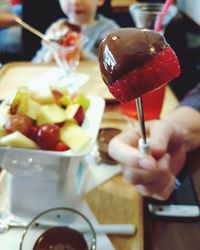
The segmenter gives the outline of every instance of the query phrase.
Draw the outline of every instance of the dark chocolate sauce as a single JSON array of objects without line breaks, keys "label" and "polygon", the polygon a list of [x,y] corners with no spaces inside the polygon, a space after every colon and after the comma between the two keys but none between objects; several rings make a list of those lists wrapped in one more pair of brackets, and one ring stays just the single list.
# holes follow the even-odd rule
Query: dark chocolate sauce
[{"label": "dark chocolate sauce", "polygon": [[114,165],[118,163],[118,162],[113,159],[108,153],[108,145],[111,139],[115,136],[121,132],[121,130],[117,128],[101,128],[98,135],[98,146],[99,152],[102,162],[104,162],[108,164]]},{"label": "dark chocolate sauce", "polygon": [[159,52],[166,48],[168,45],[164,37],[158,33],[150,30],[145,29],[131,28],[121,28],[117,30],[108,34],[106,38],[101,42],[99,49],[99,63],[102,76],[104,82],[108,85],[114,82],[135,68],[144,64]]},{"label": "dark chocolate sauce", "polygon": [[34,250],[83,250],[88,250],[88,247],[86,242],[82,234],[75,230],[65,227],[54,227],[49,229],[40,236],[36,242],[33,249]]}]

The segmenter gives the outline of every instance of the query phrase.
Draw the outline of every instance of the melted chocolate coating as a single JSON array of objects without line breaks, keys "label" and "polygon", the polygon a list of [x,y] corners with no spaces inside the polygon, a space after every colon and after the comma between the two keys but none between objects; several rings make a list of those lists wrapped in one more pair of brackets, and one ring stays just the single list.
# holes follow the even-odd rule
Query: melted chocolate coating
[{"label": "melted chocolate coating", "polygon": [[88,250],[87,244],[82,234],[75,230],[65,227],[54,227],[49,229],[40,236],[36,242],[34,246],[33,250],[52,250],[56,249],[75,250]]},{"label": "melted chocolate coating", "polygon": [[117,30],[108,34],[106,38],[101,42],[99,49],[99,63],[102,77],[104,81],[107,85],[111,84],[135,68],[144,64],[158,53],[169,46],[168,45],[164,37],[158,33],[150,30],[145,29],[131,28],[121,28]]}]

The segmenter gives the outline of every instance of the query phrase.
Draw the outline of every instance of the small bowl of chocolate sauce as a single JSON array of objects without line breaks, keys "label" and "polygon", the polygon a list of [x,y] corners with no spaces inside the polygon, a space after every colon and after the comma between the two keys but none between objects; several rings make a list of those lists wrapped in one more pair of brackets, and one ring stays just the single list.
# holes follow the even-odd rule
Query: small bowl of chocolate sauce
[{"label": "small bowl of chocolate sauce", "polygon": [[53,208],[45,211],[41,213],[32,220],[27,227],[22,237],[22,240],[20,244],[20,250],[96,250],[96,235],[93,227],[91,223],[85,215],[74,209],[70,208],[60,207],[62,208]]},{"label": "small bowl of chocolate sauce", "polygon": [[102,162],[112,165],[114,165],[118,163],[118,162],[113,159],[108,153],[108,145],[111,139],[117,135],[121,132],[121,129],[115,128],[102,128],[101,130],[100,128],[97,139],[98,145],[99,157],[100,157]]}]

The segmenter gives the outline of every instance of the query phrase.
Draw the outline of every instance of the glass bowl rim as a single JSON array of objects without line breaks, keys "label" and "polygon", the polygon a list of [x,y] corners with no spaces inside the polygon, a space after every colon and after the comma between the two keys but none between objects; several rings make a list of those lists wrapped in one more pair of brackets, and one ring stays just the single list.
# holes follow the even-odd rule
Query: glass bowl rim
[{"label": "glass bowl rim", "polygon": [[[130,5],[129,9],[131,13],[132,12],[136,12],[136,13],[140,11],[141,13],[152,14],[152,15],[155,14],[163,13],[162,8],[164,4],[162,3],[157,3],[146,2],[142,3],[137,3]],[[148,10],[141,8],[144,7],[150,7],[150,9]]]},{"label": "glass bowl rim", "polygon": [[72,208],[66,207],[55,207],[43,211],[34,217],[28,224],[21,238],[19,250],[22,250],[22,247],[24,239],[28,232],[28,231],[31,227],[34,222],[35,221],[40,217],[47,213],[58,210],[63,210],[74,213],[82,217],[88,224],[89,225],[92,232],[92,240],[90,248],[90,250],[95,250],[96,248],[96,233],[92,224],[90,221],[84,214],[77,210]]}]

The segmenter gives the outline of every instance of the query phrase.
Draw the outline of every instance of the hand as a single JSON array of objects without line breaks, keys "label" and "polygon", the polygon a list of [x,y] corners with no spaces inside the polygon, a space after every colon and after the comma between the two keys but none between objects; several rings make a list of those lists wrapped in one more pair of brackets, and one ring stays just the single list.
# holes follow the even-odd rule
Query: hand
[{"label": "hand", "polygon": [[15,19],[17,16],[15,14],[4,12],[0,12],[0,28],[4,28],[8,27],[12,25],[15,25],[16,24]]},{"label": "hand", "polygon": [[175,186],[175,177],[182,167],[185,161],[186,151],[181,130],[178,124],[171,123],[167,121],[157,120],[146,122],[147,135],[150,141],[151,155],[142,156],[138,149],[138,141],[141,136],[139,127],[126,132],[123,132],[111,140],[109,147],[109,155],[123,164],[123,173],[126,179],[137,187],[138,190],[142,195],[152,197],[157,199],[164,200],[169,197]]}]

